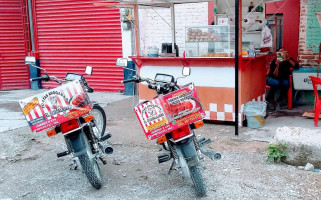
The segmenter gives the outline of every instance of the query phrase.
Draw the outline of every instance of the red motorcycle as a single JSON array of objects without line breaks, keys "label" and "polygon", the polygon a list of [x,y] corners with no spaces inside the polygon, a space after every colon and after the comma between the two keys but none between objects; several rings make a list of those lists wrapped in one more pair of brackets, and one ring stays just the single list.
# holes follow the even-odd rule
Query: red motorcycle
[{"label": "red motorcycle", "polygon": [[[174,159],[169,171],[174,169],[187,178],[191,177],[194,184],[197,195],[201,197],[206,195],[206,187],[201,169],[204,168],[204,159],[201,153],[205,154],[213,160],[219,160],[221,155],[211,150],[205,149],[204,145],[208,144],[211,140],[206,138],[197,139],[195,135],[194,130],[203,126],[203,119],[205,115],[193,84],[187,85],[181,88],[177,85],[177,81],[172,75],[157,73],[154,80],[134,75],[131,79],[121,81],[124,83],[133,82],[137,83],[144,82],[148,83],[148,88],[156,91],[157,95],[154,99],[140,103],[134,109],[136,115],[148,140],[152,140],[156,139],[158,144],[162,146],[164,151],[158,155],[158,162],[161,163]],[[117,65],[127,69],[127,59],[121,58],[117,58]],[[184,77],[190,76],[190,68],[184,66],[182,73]]]},{"label": "red motorcycle", "polygon": [[[49,76],[45,69],[36,66],[34,57],[26,57],[26,64],[29,64],[44,71],[44,75],[40,77],[30,79],[30,81],[54,81],[60,84],[60,86],[37,95],[24,99],[19,102],[28,123],[33,132],[47,131],[48,138],[60,133],[64,136],[67,150],[57,154],[57,158],[71,154],[74,161],[74,167],[76,168],[80,165],[92,186],[98,189],[102,186],[102,178],[98,161],[99,159],[103,164],[107,164],[102,155],[113,153],[113,149],[106,140],[112,136],[109,132],[105,133],[106,123],[106,115],[102,107],[97,104],[93,104],[88,97],[87,92],[91,93],[93,90],[88,84],[84,76],[74,73],[68,73],[63,80],[55,76]],[[89,76],[92,72],[92,68],[87,65],[86,72]]]}]

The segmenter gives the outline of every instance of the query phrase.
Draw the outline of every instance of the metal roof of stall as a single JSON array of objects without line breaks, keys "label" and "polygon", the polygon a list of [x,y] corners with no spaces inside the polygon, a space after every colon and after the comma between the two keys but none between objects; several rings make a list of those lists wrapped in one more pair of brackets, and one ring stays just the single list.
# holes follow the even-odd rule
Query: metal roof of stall
[{"label": "metal roof of stall", "polygon": [[[130,4],[142,6],[147,6],[160,7],[169,8],[171,5],[176,4],[196,3],[209,2],[213,2],[213,0],[105,0],[110,2],[112,2],[110,1],[117,2],[123,4]],[[261,0],[259,3],[259,4],[264,3],[268,3],[282,1],[284,0]],[[241,0],[236,0],[235,0],[235,4],[236,2],[237,1],[241,4]],[[220,0],[222,1],[224,0]]]},{"label": "metal roof of stall", "polygon": [[160,7],[169,8],[174,4],[179,4],[194,3],[209,2],[213,0],[113,0],[111,1],[118,2],[124,4],[133,4],[141,6],[147,6]]}]

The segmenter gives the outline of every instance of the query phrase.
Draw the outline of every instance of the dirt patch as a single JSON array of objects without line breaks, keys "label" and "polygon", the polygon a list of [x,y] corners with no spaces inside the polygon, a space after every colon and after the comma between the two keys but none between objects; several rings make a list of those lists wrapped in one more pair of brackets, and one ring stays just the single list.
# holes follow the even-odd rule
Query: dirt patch
[{"label": "dirt patch", "polygon": [[267,150],[267,142],[251,141],[253,142],[246,141],[242,141],[238,139],[231,139],[226,137],[224,138],[220,138],[213,141],[209,146],[211,148],[219,150],[241,151],[254,152],[258,153],[262,153]]},{"label": "dirt patch", "polygon": [[8,103],[0,103],[0,107],[3,108],[4,108],[11,111],[18,112],[22,112],[22,110],[18,102],[12,102]]}]

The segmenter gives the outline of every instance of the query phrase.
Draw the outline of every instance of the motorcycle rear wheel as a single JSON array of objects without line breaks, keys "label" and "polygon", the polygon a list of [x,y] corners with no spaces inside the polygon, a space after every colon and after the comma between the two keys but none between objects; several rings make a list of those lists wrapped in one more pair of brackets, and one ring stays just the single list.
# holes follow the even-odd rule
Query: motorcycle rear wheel
[{"label": "motorcycle rear wheel", "polygon": [[99,137],[102,137],[104,135],[106,127],[106,116],[105,112],[101,106],[95,103],[92,109],[92,114],[94,117],[95,124],[97,128],[99,133]]},{"label": "motorcycle rear wheel", "polygon": [[201,170],[200,169],[199,165],[195,165],[195,166],[190,167],[190,173],[192,180],[193,181],[197,196],[202,197],[204,197],[206,195],[207,191],[206,187]]},{"label": "motorcycle rear wheel", "polygon": [[101,188],[102,184],[102,178],[99,166],[95,158],[92,158],[92,161],[90,161],[89,157],[87,154],[83,154],[78,157],[83,170],[84,170],[85,173],[87,178],[93,187],[97,189]]}]

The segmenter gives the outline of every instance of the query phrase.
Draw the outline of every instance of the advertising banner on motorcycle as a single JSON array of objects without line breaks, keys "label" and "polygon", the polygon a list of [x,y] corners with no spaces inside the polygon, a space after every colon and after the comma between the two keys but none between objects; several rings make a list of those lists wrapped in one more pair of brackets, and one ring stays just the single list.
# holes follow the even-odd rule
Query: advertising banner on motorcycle
[{"label": "advertising banner on motorcycle", "polygon": [[68,83],[42,93],[19,101],[19,103],[25,116],[29,126],[33,132],[39,132],[75,118],[82,116],[90,112],[92,108],[91,107],[89,99],[83,88],[81,83],[78,81],[75,81]]},{"label": "advertising banner on motorcycle", "polygon": [[137,117],[147,138],[147,139],[151,140],[159,137],[165,134],[181,127],[203,119],[205,117],[205,113],[199,99],[195,86],[191,83],[182,88],[163,96],[161,96],[152,100],[139,105],[134,108]]}]

